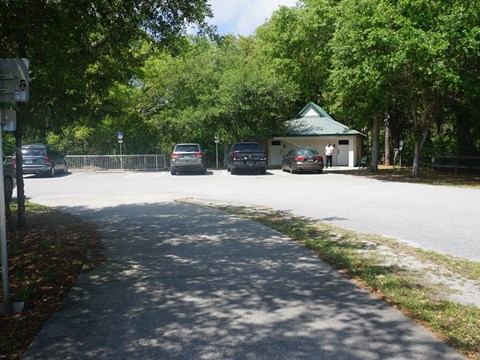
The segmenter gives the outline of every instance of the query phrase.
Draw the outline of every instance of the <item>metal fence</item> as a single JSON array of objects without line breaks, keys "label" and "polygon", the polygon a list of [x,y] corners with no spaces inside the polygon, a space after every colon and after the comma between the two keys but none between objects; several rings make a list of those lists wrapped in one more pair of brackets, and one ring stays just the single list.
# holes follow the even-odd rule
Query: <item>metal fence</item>
[{"label": "metal fence", "polygon": [[159,171],[167,169],[166,156],[159,154],[157,155],[67,155],[66,157],[67,165],[70,171],[123,171],[127,170],[138,171]]}]

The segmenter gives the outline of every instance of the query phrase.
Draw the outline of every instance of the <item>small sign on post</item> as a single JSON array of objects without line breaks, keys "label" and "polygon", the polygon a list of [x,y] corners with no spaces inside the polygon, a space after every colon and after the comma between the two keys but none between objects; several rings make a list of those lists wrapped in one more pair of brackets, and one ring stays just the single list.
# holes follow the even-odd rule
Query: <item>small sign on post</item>
[{"label": "small sign on post", "polygon": [[119,145],[120,157],[120,162],[121,168],[123,171],[123,159],[122,154],[123,136],[123,132],[118,131],[117,133],[117,137]]},{"label": "small sign on post", "polygon": [[16,111],[14,110],[2,110],[0,113],[0,123],[2,126],[3,131],[8,131],[12,132],[16,130]]},{"label": "small sign on post", "polygon": [[24,58],[20,59],[0,59],[0,102],[25,102],[29,100],[29,83],[28,79],[29,67],[29,63],[27,59]]}]

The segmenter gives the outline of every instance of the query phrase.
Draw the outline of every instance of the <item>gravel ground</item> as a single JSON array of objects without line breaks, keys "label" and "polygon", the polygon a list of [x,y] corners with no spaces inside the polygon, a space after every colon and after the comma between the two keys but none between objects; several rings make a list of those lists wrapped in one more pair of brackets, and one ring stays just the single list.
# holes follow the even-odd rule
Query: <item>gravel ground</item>
[{"label": "gravel ground", "polygon": [[415,257],[397,250],[394,250],[386,246],[383,246],[374,250],[382,255],[385,260],[385,265],[397,266],[406,269],[416,274],[417,278],[428,284],[437,291],[437,296],[439,300],[446,300],[465,305],[474,305],[480,308],[480,281],[475,281],[468,279],[441,267],[431,262],[420,261]]}]

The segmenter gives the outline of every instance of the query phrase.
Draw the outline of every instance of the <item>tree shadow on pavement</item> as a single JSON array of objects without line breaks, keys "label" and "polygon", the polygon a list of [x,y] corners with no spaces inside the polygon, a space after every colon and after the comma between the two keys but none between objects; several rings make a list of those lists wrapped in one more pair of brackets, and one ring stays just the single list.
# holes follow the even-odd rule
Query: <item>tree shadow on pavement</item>
[{"label": "tree shadow on pavement", "polygon": [[136,358],[155,359],[413,359],[458,359],[463,358],[426,330],[383,302],[356,286],[306,248],[281,234],[260,224],[205,207],[166,203],[129,205],[100,209],[64,208],[98,225],[103,233],[106,262],[90,272],[82,273],[74,287],[24,356],[24,360],[35,359],[97,358],[114,359]]}]

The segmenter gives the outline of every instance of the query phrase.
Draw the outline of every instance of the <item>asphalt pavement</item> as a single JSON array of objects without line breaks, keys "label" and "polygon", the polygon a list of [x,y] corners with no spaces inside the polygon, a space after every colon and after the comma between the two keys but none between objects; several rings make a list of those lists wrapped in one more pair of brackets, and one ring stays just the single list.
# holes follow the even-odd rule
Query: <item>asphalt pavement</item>
[{"label": "asphalt pavement", "polygon": [[476,189],[380,181],[365,177],[342,175],[329,170],[323,174],[292,174],[270,169],[266,175],[246,174],[232,175],[225,170],[209,171],[207,175],[183,175],[171,176],[169,172],[75,173],[52,178],[30,177],[25,178],[25,191],[28,198],[35,202],[49,206],[75,206],[79,204],[94,208],[100,208],[121,204],[158,203],[172,201],[182,198],[190,198],[266,207],[292,214],[334,224],[347,229],[392,237],[424,249],[443,253],[480,262],[480,243],[477,238],[480,231],[480,191]]},{"label": "asphalt pavement", "polygon": [[205,207],[167,202],[158,203],[122,204],[92,208],[77,205],[63,208],[99,225],[104,237],[106,262],[91,272],[82,273],[73,288],[23,356],[23,360],[42,359],[58,360],[75,359],[368,359],[464,359],[460,355],[424,328],[415,323],[390,306],[358,287],[331,268],[303,246],[262,225]]}]

